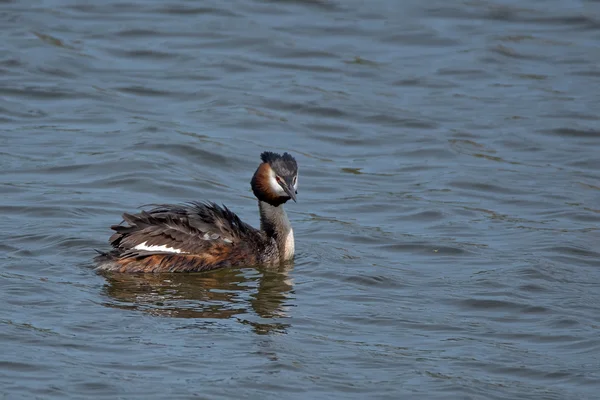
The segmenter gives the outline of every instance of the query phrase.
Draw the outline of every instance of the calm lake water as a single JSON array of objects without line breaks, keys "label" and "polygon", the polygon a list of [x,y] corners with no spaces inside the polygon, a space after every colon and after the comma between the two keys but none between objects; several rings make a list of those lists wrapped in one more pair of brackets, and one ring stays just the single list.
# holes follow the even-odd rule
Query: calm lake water
[{"label": "calm lake water", "polygon": [[[5,399],[189,399],[596,399],[600,390],[600,2],[589,0],[364,1],[348,0],[122,1],[0,1],[0,392]],[[249,223],[258,226],[258,211],[248,183],[264,150],[293,152],[300,166],[298,203],[286,205],[296,236],[297,257],[293,266],[276,270],[249,267],[201,274],[140,276],[100,275],[93,270],[94,249],[108,250],[109,226],[142,204],[210,200],[225,203]]]}]

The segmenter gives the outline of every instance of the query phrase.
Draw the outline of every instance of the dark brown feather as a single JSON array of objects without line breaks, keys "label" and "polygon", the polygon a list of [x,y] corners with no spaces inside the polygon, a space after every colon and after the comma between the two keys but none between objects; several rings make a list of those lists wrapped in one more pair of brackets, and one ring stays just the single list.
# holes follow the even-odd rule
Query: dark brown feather
[{"label": "dark brown feather", "polygon": [[[123,272],[182,272],[201,271],[231,266],[260,264],[274,244],[262,232],[241,221],[238,216],[227,208],[219,206],[214,203],[191,203],[184,205],[160,205],[148,211],[142,211],[137,214],[123,214],[124,224],[111,226],[115,232],[109,240],[114,250],[96,257],[101,269]],[[143,243],[147,246],[165,246],[175,249],[179,249],[182,253],[176,253],[158,250],[139,250],[134,248]]]}]

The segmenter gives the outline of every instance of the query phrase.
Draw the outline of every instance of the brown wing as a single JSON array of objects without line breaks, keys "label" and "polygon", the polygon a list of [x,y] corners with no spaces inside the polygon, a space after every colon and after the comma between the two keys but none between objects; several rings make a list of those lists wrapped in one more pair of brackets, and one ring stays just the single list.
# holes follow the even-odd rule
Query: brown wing
[{"label": "brown wing", "polygon": [[[111,227],[115,232],[109,240],[112,246],[121,252],[121,256],[144,252],[145,255],[166,253],[173,254],[174,250],[179,250],[179,254],[203,254],[216,245],[221,248],[232,247],[241,242],[255,241],[262,236],[258,230],[242,222],[237,215],[225,207],[221,207],[213,203],[192,203],[188,205],[162,205],[147,211],[143,211],[137,214],[123,214],[124,221],[128,225],[115,225]],[[140,250],[134,248],[141,245],[152,249]],[[160,246],[165,246],[164,250],[160,251]]]},{"label": "brown wing", "polygon": [[148,211],[143,211],[137,214],[123,214],[125,225],[121,224],[110,227],[116,232],[109,238],[114,250],[108,253],[101,253],[96,259],[100,270],[120,272],[184,272],[201,271],[231,266],[256,265],[262,261],[261,255],[273,250],[272,239],[267,238],[262,232],[242,222],[239,217],[225,207],[221,207],[213,203],[193,203],[186,205],[162,205]]}]

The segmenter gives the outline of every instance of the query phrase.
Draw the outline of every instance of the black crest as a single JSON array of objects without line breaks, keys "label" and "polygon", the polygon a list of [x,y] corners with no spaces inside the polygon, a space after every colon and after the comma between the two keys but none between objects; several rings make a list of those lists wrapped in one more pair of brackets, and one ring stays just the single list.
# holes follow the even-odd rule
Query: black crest
[{"label": "black crest", "polygon": [[292,176],[297,174],[298,168],[295,158],[286,152],[281,155],[277,153],[271,152],[263,152],[261,155],[261,159],[264,163],[268,163],[271,167],[278,175],[285,176]]}]

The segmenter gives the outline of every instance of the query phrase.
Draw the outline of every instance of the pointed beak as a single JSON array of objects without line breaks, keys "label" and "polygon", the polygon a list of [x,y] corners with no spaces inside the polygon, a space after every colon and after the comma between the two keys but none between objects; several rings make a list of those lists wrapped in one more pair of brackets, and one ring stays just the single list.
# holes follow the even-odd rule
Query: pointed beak
[{"label": "pointed beak", "polygon": [[282,186],[284,190],[291,198],[295,203],[296,201],[297,203],[296,192],[292,185],[288,183],[288,184]]}]

